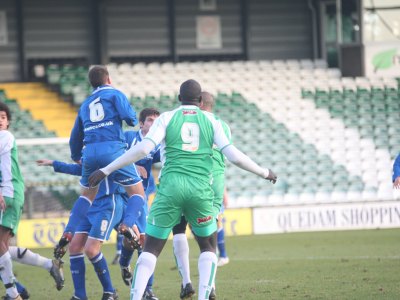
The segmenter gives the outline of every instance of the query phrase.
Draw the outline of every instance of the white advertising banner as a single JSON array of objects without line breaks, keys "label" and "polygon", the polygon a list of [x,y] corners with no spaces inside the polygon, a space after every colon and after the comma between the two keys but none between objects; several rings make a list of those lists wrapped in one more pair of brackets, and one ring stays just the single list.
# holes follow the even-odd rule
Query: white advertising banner
[{"label": "white advertising banner", "polygon": [[0,11],[0,46],[3,46],[8,44],[8,38],[7,25],[6,12],[4,11]]},{"label": "white advertising banner", "polygon": [[383,42],[367,43],[364,45],[365,57],[365,72],[367,77],[369,76],[396,77],[400,76],[400,41],[396,42]]},{"label": "white advertising banner", "polygon": [[365,229],[388,228],[393,228],[400,227],[400,201],[393,201],[390,202],[356,203],[340,204],[322,205],[300,206],[272,207],[257,208],[253,209],[253,229],[255,234],[279,233],[290,232],[313,231],[346,230]]},{"label": "white advertising banner", "polygon": [[196,40],[198,49],[218,49],[222,48],[221,29],[220,18],[219,16],[207,15],[209,16],[202,15],[204,16],[197,16],[197,24],[196,28],[197,36]]}]

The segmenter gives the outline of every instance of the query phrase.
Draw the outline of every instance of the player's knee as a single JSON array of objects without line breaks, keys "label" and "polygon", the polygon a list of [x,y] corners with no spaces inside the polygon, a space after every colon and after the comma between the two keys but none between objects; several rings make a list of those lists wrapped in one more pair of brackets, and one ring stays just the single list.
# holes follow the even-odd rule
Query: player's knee
[{"label": "player's knee", "polygon": [[93,258],[98,255],[101,251],[101,247],[102,243],[100,241],[93,239],[89,238],[85,245],[84,250],[85,254],[89,259]]},{"label": "player's knee", "polygon": [[69,252],[71,255],[75,255],[78,254],[83,253],[84,246],[80,244],[76,243],[74,243],[72,242],[69,246]]},{"label": "player's knee", "polygon": [[8,244],[9,246],[9,238],[4,238],[6,239],[1,239],[0,242],[0,253],[1,255],[7,252],[9,247]]},{"label": "player's knee", "polygon": [[84,250],[86,256],[90,259],[94,258],[95,256],[99,254],[99,252],[97,248],[91,247],[85,247]]},{"label": "player's knee", "polygon": [[85,197],[91,202],[93,202],[96,196],[98,191],[98,187],[94,188],[83,188],[83,186],[81,190],[81,194],[84,198]]},{"label": "player's knee", "polygon": [[167,240],[168,239],[160,239],[150,236],[146,236],[146,239],[143,251],[151,253],[157,257],[159,256]]},{"label": "player's knee", "polygon": [[125,189],[128,194],[130,197],[136,194],[142,196],[144,199],[145,194],[143,186],[143,185],[141,182],[135,185],[127,186],[126,185]]},{"label": "player's knee", "polygon": [[216,253],[216,244],[214,240],[214,235],[213,235],[206,237],[202,237],[196,236],[196,239],[198,243],[200,250],[201,254],[203,252],[211,252]]}]

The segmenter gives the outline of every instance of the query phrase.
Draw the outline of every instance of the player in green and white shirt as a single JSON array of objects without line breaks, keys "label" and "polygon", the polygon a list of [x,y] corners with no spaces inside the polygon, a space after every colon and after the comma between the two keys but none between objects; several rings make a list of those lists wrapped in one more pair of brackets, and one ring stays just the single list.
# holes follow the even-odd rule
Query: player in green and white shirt
[{"label": "player in green and white shirt", "polygon": [[157,259],[165,244],[173,226],[179,222],[183,213],[191,225],[200,248],[199,267],[199,299],[207,299],[214,283],[217,262],[215,233],[217,229],[213,204],[214,196],[211,186],[213,161],[211,152],[215,143],[229,161],[241,168],[275,183],[277,177],[272,171],[261,167],[231,144],[224,133],[220,122],[210,113],[201,111],[199,106],[201,99],[201,87],[195,80],[187,80],[181,85],[179,99],[183,105],[178,108],[162,114],[154,123],[146,137],[143,141],[137,144],[120,157],[106,167],[94,172],[89,179],[90,186],[94,186],[112,172],[124,166],[137,161],[149,153],[156,145],[161,144],[162,166],[159,188],[155,199],[150,210],[146,232],[146,239],[143,252],[137,262],[134,274],[134,279],[131,290],[131,299],[140,300],[145,289],[148,279],[155,269]]},{"label": "player in green and white shirt", "polygon": [[8,299],[22,299],[19,295],[15,286],[15,278],[13,273],[11,257],[9,251],[9,242],[12,237],[17,231],[24,202],[24,182],[18,164],[18,152],[14,136],[8,130],[11,118],[10,110],[6,104],[0,102],[0,275],[5,286]]},{"label": "player in green and white shirt", "polygon": [[[214,200],[213,204],[218,226],[217,235],[217,244],[219,252],[218,267],[229,262],[225,249],[224,232],[221,219],[223,208],[222,204],[226,205],[228,198],[227,192],[225,188],[225,158],[218,147],[214,143],[213,150],[213,163],[212,174],[213,178],[211,187],[212,187],[214,194]],[[173,227],[173,248],[175,259],[182,281],[180,294],[180,298],[183,299],[190,298],[195,292],[191,282],[190,275],[189,250],[189,246],[186,234],[187,223],[186,218],[182,215],[180,223]],[[200,105],[201,110],[212,113],[215,103],[214,97],[210,93],[203,91],[201,94],[202,99]],[[224,132],[229,141],[231,142],[231,131],[228,125],[222,120],[217,117],[216,118],[221,124]],[[209,296],[209,300],[216,299],[215,290],[212,290]]]}]

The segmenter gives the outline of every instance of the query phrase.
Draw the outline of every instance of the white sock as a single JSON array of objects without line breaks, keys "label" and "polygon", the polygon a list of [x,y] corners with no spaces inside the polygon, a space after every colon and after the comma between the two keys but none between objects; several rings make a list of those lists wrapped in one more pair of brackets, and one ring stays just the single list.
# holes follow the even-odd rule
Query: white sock
[{"label": "white sock", "polygon": [[[6,289],[6,293],[12,298],[16,298],[19,295],[17,290],[14,284],[15,280],[15,277],[13,273],[11,257],[9,252],[5,252],[0,258],[0,275]],[[6,285],[11,285],[7,288]]]},{"label": "white sock", "polygon": [[134,272],[132,286],[130,292],[130,300],[141,300],[149,279],[154,272],[157,260],[156,256],[148,252],[143,252],[139,257],[136,264]]},{"label": "white sock", "polygon": [[209,295],[214,284],[217,267],[217,263],[218,259],[215,253],[207,251],[208,252],[202,252],[199,257],[198,264],[199,276],[199,280],[198,299],[209,299]]},{"label": "white sock", "polygon": [[30,265],[40,267],[50,271],[50,270],[52,266],[52,260],[48,258],[46,258],[26,248],[21,248],[13,246],[9,246],[9,252],[11,256],[12,260],[13,260],[22,264]]},{"label": "white sock", "polygon": [[187,238],[185,233],[181,233],[183,234],[177,234],[173,236],[173,249],[175,257],[178,270],[182,278],[182,283],[184,287],[187,283],[191,282],[190,278],[190,274],[189,251],[189,247]]}]

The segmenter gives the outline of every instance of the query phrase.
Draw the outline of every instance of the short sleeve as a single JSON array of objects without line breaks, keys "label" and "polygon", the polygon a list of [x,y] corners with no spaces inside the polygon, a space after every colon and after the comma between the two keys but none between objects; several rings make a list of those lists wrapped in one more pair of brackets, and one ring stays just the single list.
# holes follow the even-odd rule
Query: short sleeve
[{"label": "short sleeve", "polygon": [[169,118],[170,119],[168,114],[166,113],[162,113],[154,122],[145,138],[150,140],[156,145],[160,144],[164,139],[166,135],[166,129],[168,122]]}]

